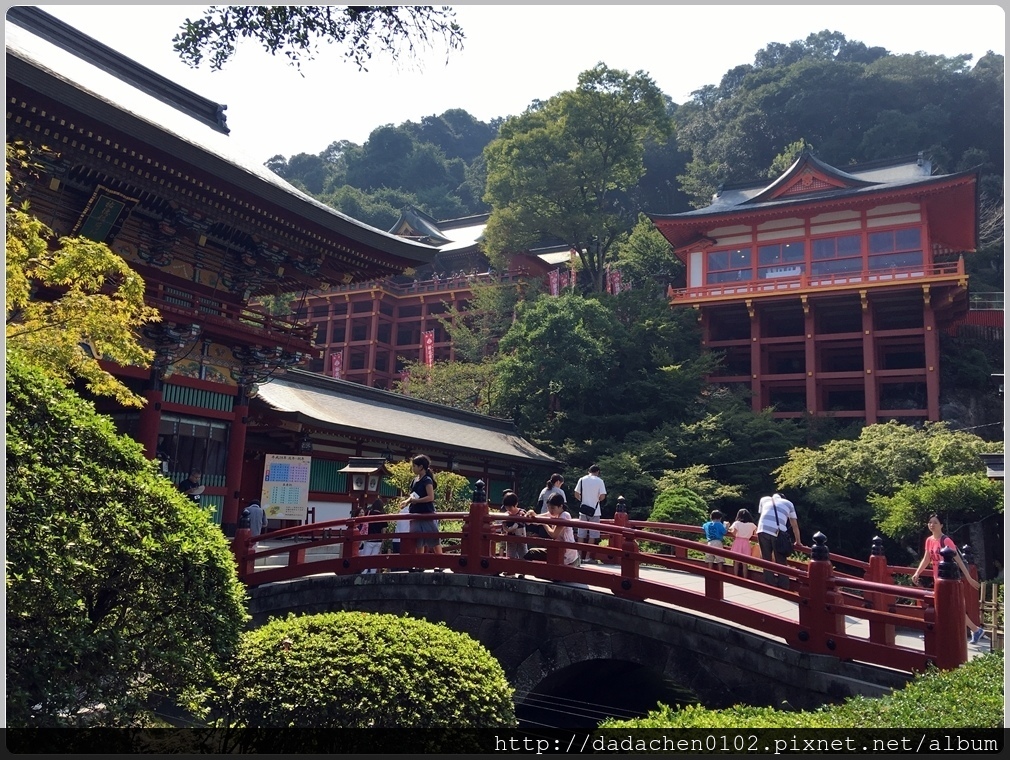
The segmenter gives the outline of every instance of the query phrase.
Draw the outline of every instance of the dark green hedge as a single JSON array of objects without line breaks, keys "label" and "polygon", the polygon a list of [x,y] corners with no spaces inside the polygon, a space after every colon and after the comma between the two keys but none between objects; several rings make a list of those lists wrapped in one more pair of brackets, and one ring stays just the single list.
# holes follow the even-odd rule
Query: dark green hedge
[{"label": "dark green hedge", "polygon": [[601,724],[601,728],[923,728],[998,728],[1003,726],[1004,710],[1004,659],[1002,650],[975,658],[953,671],[931,671],[917,677],[905,687],[881,698],[854,697],[839,705],[827,706],[815,711],[787,712],[768,707],[736,706],[716,711],[692,705],[680,710],[663,705],[643,718],[626,721],[611,720]]}]

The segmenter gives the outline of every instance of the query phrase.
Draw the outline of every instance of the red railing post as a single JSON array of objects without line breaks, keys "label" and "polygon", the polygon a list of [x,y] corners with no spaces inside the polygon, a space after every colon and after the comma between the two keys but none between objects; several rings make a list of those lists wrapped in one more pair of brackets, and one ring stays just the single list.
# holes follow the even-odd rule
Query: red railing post
[{"label": "red railing post", "polygon": [[461,556],[460,565],[467,568],[468,573],[480,573],[482,569],[488,569],[491,549],[491,543],[490,538],[484,541],[483,536],[488,510],[487,499],[483,481],[478,479],[471,502],[466,527],[466,532],[461,543]]},{"label": "red railing post", "polygon": [[236,560],[239,580],[245,582],[251,577],[254,571],[254,559],[250,558],[249,543],[251,536],[251,530],[247,527],[237,528],[235,536],[232,541],[231,548]]},{"label": "red railing post", "polygon": [[942,670],[954,669],[967,661],[967,647],[965,619],[964,597],[961,589],[960,572],[953,560],[955,550],[944,546],[940,551],[943,561],[939,564],[937,579],[934,585],[935,619],[935,664]]},{"label": "red railing post", "polygon": [[341,558],[345,560],[359,556],[360,536],[357,531],[352,518],[343,528],[343,537],[341,554]]},{"label": "red railing post", "polygon": [[[617,497],[616,508],[613,520],[613,524],[617,527],[626,528],[628,523],[628,516],[625,499],[622,495]],[[612,563],[615,561],[617,551],[623,551],[622,540],[617,533],[609,534],[608,541],[608,546],[615,550],[615,554],[607,555],[608,562]]]},{"label": "red railing post", "polygon": [[813,535],[813,544],[805,582],[801,578],[799,614],[799,622],[802,629],[799,634],[800,648],[822,653],[831,654],[836,647],[834,636],[844,633],[844,610],[836,610],[835,595],[831,588],[833,569],[829,556],[829,550],[826,544],[826,537],[821,531]]},{"label": "red railing post", "polygon": [[[887,568],[887,560],[883,552],[883,541],[878,535],[872,539],[872,545],[866,579],[873,582],[890,585],[891,581]],[[891,646],[895,645],[895,626],[870,619],[869,624],[870,641]],[[869,591],[864,594],[865,606],[872,610],[887,611],[895,604],[897,598],[875,591]]]}]

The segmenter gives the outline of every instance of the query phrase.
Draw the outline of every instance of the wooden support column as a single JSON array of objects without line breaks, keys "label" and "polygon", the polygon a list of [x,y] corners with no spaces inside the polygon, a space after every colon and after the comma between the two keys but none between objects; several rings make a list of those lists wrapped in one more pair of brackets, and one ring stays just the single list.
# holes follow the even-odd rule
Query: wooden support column
[{"label": "wooden support column", "polygon": [[806,295],[802,295],[801,300],[804,316],[804,332],[805,368],[806,372],[805,383],[806,408],[809,414],[814,415],[819,411],[819,400],[817,392],[816,373],[817,372],[815,323],[813,309]]},{"label": "wooden support column", "polygon": [[233,410],[233,415],[229,437],[225,485],[227,490],[222,511],[222,528],[227,536],[233,535],[238,522],[243,469],[249,409],[246,388],[240,385]]},{"label": "wooden support column", "polygon": [[868,303],[867,290],[859,291],[862,316],[862,341],[864,376],[864,408],[865,420],[867,424],[876,424],[879,415],[878,400],[878,390],[876,372],[874,329],[872,309]]},{"label": "wooden support column", "polygon": [[756,314],[752,299],[747,299],[745,303],[750,319],[751,345],[751,369],[752,379],[751,383],[752,397],[752,408],[756,413],[761,411],[763,400],[761,375],[763,371],[761,359],[762,352],[761,347],[761,338],[760,321]]},{"label": "wooden support column", "polygon": [[939,398],[939,338],[936,326],[936,317],[931,305],[930,285],[923,285],[924,310],[923,315],[924,332],[923,336],[926,368],[927,417],[931,421],[940,421]]},{"label": "wooden support column", "polygon": [[375,369],[378,337],[378,324],[381,294],[379,290],[372,290],[372,308],[370,324],[368,336],[369,340],[369,345],[366,366],[367,373],[366,378],[366,386],[373,387],[376,375]]},{"label": "wooden support column", "polygon": [[158,436],[160,425],[163,396],[161,383],[159,379],[152,377],[148,388],[144,393],[145,403],[140,412],[139,421],[138,440],[144,447],[146,457],[152,459],[156,457]]}]

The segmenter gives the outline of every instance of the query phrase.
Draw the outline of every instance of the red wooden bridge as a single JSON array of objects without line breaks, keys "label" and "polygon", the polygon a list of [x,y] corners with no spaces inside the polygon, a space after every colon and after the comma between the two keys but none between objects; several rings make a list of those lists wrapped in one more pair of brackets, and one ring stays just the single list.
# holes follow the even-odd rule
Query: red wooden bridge
[{"label": "red wooden bridge", "polygon": [[[788,567],[754,557],[746,559],[746,576],[734,576],[731,565],[741,555],[697,542],[699,527],[625,520],[625,514],[597,526],[607,545],[571,544],[533,536],[518,538],[500,533],[504,513],[489,512],[487,504],[473,503],[469,512],[439,513],[443,554],[412,554],[414,539],[430,534],[398,533],[402,553],[362,555],[362,542],[390,540],[394,534],[362,535],[363,527],[372,522],[394,522],[413,519],[411,515],[362,516],[271,531],[268,545],[260,545],[241,527],[232,543],[241,579],[250,587],[326,573],[349,575],[372,569],[402,570],[421,569],[480,575],[521,574],[527,578],[583,585],[629,599],[670,605],[784,640],[793,649],[910,672],[922,672],[930,663],[946,670],[968,661],[964,612],[978,620],[979,596],[964,592],[953,559],[945,558],[934,590],[898,584],[915,569],[888,565],[878,538],[867,561],[830,553],[824,534],[815,534],[813,547],[794,546],[795,553],[806,555],[801,562],[791,558]],[[506,558],[503,546],[515,542],[546,548],[546,562]],[[562,557],[564,548],[576,548],[610,565],[565,566]],[[779,613],[746,601],[759,597],[780,599],[792,614]],[[763,583],[764,568],[789,578],[788,589]],[[712,553],[730,565],[707,567],[701,553]],[[585,527],[583,523],[552,518],[551,523]],[[534,522],[533,518],[509,517],[509,521]],[[906,633],[896,639],[897,629]]]}]

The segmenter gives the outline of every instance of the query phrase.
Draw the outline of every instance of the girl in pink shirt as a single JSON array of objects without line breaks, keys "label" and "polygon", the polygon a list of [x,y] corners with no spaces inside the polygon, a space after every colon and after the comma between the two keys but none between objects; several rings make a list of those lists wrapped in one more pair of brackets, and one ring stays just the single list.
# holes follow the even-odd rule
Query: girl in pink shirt
[{"label": "girl in pink shirt", "polygon": [[[751,557],[751,539],[755,536],[758,527],[748,509],[739,509],[735,520],[729,528],[729,532],[733,537],[733,542],[730,548],[733,552]],[[734,570],[736,575],[744,575],[745,564],[741,562],[734,562]]]}]

